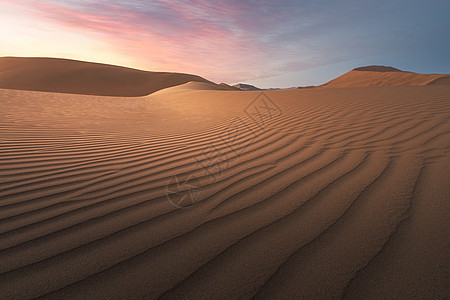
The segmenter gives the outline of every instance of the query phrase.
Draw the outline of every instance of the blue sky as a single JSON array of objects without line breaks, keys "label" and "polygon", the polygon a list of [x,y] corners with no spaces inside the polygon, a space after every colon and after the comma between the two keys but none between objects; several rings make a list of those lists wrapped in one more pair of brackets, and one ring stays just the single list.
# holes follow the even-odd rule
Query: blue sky
[{"label": "blue sky", "polygon": [[285,87],[321,84],[355,67],[374,64],[389,65],[405,70],[423,73],[450,73],[450,1],[436,0],[429,1],[405,0],[391,1],[339,0],[283,1],[229,0],[208,1],[200,0],[114,1],[68,0],[58,1],[52,0],[34,1],[20,0],[12,1],[0,0],[0,22],[3,28],[0,37],[0,56],[42,56],[70,58],[123,65],[148,70],[193,73],[217,82],[235,83],[244,82],[263,87]]}]

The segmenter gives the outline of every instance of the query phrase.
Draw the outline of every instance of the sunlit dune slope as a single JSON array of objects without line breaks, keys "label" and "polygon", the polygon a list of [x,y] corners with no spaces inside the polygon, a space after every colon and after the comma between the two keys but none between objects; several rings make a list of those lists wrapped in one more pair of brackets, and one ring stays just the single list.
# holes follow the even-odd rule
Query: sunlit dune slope
[{"label": "sunlit dune slope", "polygon": [[195,90],[218,90],[233,91],[237,91],[239,90],[231,86],[221,83],[222,84],[217,84],[205,82],[199,82],[191,81],[186,83],[171,87],[160,90],[156,93],[170,93],[178,91]]},{"label": "sunlit dune slope", "polygon": [[420,74],[409,72],[405,72],[392,67],[376,66],[365,67],[357,68],[338,77],[325,84],[321,85],[320,87],[332,88],[353,87],[385,86],[422,86],[438,84],[444,85],[446,84],[450,84],[450,75],[436,74]]},{"label": "sunlit dune slope", "polygon": [[28,58],[2,57],[0,61],[0,88],[53,92],[93,95],[114,96],[143,96],[165,88],[183,84],[191,81],[215,84],[199,76],[179,73],[157,72],[151,72],[110,65],[55,58]]}]

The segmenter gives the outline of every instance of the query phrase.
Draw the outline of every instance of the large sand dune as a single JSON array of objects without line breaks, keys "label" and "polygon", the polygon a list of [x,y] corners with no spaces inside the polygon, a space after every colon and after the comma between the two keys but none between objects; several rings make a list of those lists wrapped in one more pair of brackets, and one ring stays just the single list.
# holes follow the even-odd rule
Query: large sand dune
[{"label": "large sand dune", "polygon": [[215,84],[199,76],[187,74],[160,72],[151,72],[109,65],[64,59],[46,58],[33,58],[1,57],[0,62],[0,88],[9,89],[29,90],[78,94],[112,96],[143,96],[165,88],[183,84],[191,81]]},{"label": "large sand dune", "polygon": [[319,87],[332,88],[357,87],[382,86],[416,86],[437,85],[435,84],[445,85],[450,84],[450,75],[438,74],[423,74],[401,71],[395,68],[379,66],[369,66],[367,67],[357,68],[338,77],[325,84],[324,84]]},{"label": "large sand dune", "polygon": [[442,299],[450,297],[450,184],[450,87],[443,85],[416,87],[377,87],[249,92],[216,90],[207,84],[190,83],[143,97],[129,98],[76,95],[10,90],[0,91],[0,299],[43,297],[47,299],[156,299],[327,299],[343,297],[350,299]]}]

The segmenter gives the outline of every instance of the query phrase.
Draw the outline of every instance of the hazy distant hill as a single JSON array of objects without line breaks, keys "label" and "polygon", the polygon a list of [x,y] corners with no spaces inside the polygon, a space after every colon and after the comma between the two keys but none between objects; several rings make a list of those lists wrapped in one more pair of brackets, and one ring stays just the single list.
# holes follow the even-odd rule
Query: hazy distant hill
[{"label": "hazy distant hill", "polygon": [[241,90],[248,91],[250,91],[261,90],[261,89],[255,86],[247,84],[239,83],[240,84],[232,85],[235,87]]}]

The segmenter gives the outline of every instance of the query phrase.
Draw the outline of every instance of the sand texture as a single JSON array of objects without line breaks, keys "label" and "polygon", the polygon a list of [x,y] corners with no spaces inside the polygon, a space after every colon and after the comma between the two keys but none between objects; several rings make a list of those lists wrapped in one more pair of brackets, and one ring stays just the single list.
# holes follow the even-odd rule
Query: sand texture
[{"label": "sand texture", "polygon": [[[141,97],[108,97],[0,89],[0,299],[42,298],[49,299],[337,299],[444,299],[450,297],[450,85],[395,87],[328,88],[270,91],[230,91],[207,82],[188,83]],[[111,93],[119,94],[112,85]]]}]

